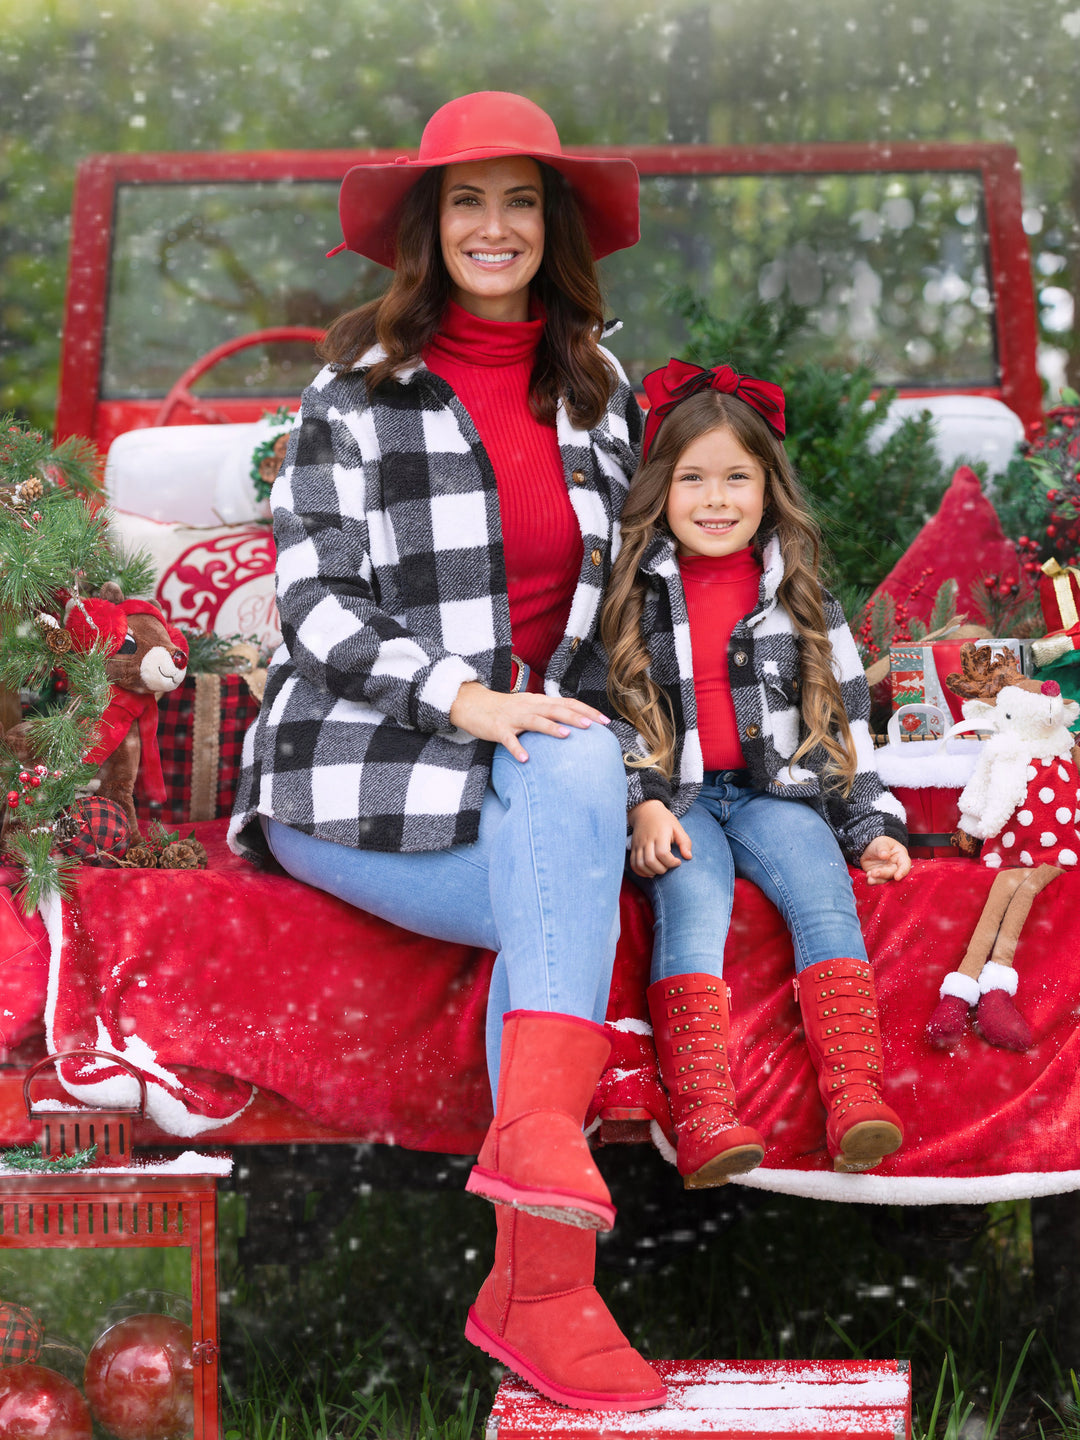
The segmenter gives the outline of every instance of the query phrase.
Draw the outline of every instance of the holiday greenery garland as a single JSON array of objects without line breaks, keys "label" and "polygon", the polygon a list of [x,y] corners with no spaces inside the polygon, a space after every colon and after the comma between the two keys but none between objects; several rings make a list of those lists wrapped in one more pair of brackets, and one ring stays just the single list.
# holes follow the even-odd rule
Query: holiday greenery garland
[{"label": "holiday greenery garland", "polygon": [[5,743],[0,746],[0,805],[4,809],[4,856],[22,869],[21,900],[29,912],[49,893],[65,892],[73,862],[54,852],[56,825],[95,771],[81,762],[111,695],[104,650],[75,653],[61,624],[66,603],[78,606],[107,580],[117,580],[128,595],[151,587],[154,573],[145,557],[126,555],[110,538],[107,511],[99,505],[98,454],[86,440],[70,439],[56,447],[41,433],[9,416],[0,418],[0,685],[13,692],[40,692],[58,667],[66,673],[67,689],[62,705],[27,721],[28,740],[40,763],[27,768]]}]

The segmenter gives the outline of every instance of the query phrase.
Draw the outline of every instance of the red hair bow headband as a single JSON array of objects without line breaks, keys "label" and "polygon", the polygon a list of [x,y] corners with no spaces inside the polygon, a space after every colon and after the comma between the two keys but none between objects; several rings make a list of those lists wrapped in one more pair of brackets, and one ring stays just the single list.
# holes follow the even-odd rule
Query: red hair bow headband
[{"label": "red hair bow headband", "polygon": [[740,374],[727,364],[707,370],[688,362],[672,358],[665,367],[653,371],[644,377],[643,385],[650,404],[645,426],[642,455],[644,461],[663,419],[683,401],[692,395],[707,389],[736,396],[760,413],[777,436],[783,440],[785,433],[785,397],[782,388],[776,384]]}]

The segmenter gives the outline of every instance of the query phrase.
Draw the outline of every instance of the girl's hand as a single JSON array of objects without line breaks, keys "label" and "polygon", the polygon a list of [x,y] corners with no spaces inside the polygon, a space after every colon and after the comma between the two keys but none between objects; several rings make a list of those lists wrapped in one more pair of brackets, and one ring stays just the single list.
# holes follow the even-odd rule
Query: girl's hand
[{"label": "girl's hand", "polygon": [[911,870],[911,860],[907,850],[900,842],[886,835],[881,835],[874,840],[864,849],[859,861],[861,868],[866,872],[868,884],[872,885],[892,880],[902,880]]},{"label": "girl's hand", "polygon": [[688,861],[692,858],[690,837],[671,811],[660,800],[647,800],[635,806],[629,813],[632,829],[630,849],[630,864],[634,873],[644,878],[659,876],[681,864],[680,858],[674,853],[673,845],[677,845],[683,857]]},{"label": "girl's hand", "polygon": [[594,723],[609,725],[608,718],[592,707],[576,699],[535,694],[526,691],[514,694],[492,691],[477,680],[462,684],[449,712],[451,723],[475,737],[503,744],[518,761],[525,762],[530,758],[516,737],[524,731],[540,732],[563,738],[569,735],[568,725],[583,729]]}]

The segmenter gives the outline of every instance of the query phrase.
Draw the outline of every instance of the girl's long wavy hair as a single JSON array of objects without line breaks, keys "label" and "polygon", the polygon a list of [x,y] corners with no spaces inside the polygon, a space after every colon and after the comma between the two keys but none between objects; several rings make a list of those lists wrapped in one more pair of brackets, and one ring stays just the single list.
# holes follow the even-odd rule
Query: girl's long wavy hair
[{"label": "girl's long wavy hair", "polygon": [[751,547],[760,561],[766,539],[777,534],[785,567],[777,598],[792,618],[801,654],[801,709],[803,736],[791,763],[821,747],[827,755],[825,771],[841,794],[849,793],[856,769],[855,745],[832,663],[819,576],[821,536],[780,440],[756,410],[739,398],[707,389],[688,398],[666,417],[633,480],[621,515],[622,547],[613,566],[601,618],[601,634],[609,659],[608,693],[615,710],[637,728],[649,753],[631,764],[657,768],[671,778],[677,742],[667,696],[649,673],[650,653],[641,625],[647,586],[637,567],[658,529],[666,530],[665,508],[675,465],[687,446],[709,431],[724,428],[763,466],[766,478],[763,518]]},{"label": "girl's long wavy hair", "polygon": [[[530,411],[539,422],[553,424],[558,403],[563,398],[574,424],[587,430],[599,423],[616,383],[616,375],[598,347],[603,321],[601,289],[584,222],[569,182],[554,168],[537,161],[542,177],[545,236],[543,259],[532,284],[532,293],[547,315],[530,382]],[[347,369],[374,343],[381,344],[386,356],[365,373],[369,394],[403,368],[416,362],[437,331],[451,293],[451,282],[441,254],[439,216],[444,166],[427,170],[407,194],[398,227],[396,266],[390,286],[380,297],[337,318],[317,349],[322,359]]]}]

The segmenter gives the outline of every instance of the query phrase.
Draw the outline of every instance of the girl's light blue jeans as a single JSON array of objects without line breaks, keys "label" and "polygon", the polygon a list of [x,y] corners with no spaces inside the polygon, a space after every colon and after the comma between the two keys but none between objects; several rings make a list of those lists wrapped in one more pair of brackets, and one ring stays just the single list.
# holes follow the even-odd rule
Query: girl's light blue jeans
[{"label": "girl's light blue jeans", "polygon": [[691,839],[693,857],[658,878],[633,877],[652,901],[654,916],[653,982],[688,973],[722,974],[724,946],[731,918],[736,876],[753,881],[779,910],[792,934],[796,973],[819,961],[845,957],[866,960],[866,950],[856,911],[850,877],[839,844],[827,823],[810,805],[730,783],[736,772],[708,772],[700,795],[680,821]]},{"label": "girl's light blue jeans", "polygon": [[439,851],[402,854],[359,850],[318,839],[268,818],[262,822],[272,854],[289,874],[399,926],[435,938],[497,951],[488,1000],[486,1035],[489,1075],[496,1094],[503,1014],[510,1009],[545,1010],[604,1022],[619,927],[619,894],[625,858],[626,779],[619,745],[606,726],[594,723],[587,729],[571,728],[565,739],[532,732],[520,737],[530,760],[520,763],[501,745],[496,747],[490,785],[482,806],[478,841]]}]

